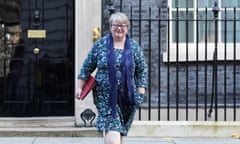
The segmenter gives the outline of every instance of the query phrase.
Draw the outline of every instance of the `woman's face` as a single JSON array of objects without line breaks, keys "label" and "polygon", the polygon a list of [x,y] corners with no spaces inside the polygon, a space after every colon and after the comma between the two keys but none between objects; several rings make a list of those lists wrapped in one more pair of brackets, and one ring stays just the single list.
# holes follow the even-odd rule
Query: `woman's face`
[{"label": "woman's face", "polygon": [[123,40],[125,37],[128,31],[128,27],[127,24],[120,22],[113,22],[111,26],[111,32],[114,40]]}]

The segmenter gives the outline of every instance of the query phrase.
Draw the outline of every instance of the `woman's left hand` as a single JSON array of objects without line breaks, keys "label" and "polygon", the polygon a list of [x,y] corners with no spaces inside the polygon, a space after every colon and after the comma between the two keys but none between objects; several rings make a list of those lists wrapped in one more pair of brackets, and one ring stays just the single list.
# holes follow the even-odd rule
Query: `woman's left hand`
[{"label": "woman's left hand", "polygon": [[138,90],[139,95],[140,94],[144,94],[145,92],[145,88],[143,87],[139,87]]}]

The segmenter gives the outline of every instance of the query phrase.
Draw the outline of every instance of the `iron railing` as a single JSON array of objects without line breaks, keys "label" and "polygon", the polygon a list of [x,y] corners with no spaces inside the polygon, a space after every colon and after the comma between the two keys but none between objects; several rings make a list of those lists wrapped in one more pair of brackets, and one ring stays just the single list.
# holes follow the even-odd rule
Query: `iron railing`
[{"label": "iron railing", "polygon": [[145,54],[149,67],[149,86],[145,101],[139,110],[136,119],[139,120],[156,120],[179,121],[238,121],[240,118],[237,114],[240,104],[240,66],[238,62],[240,57],[239,53],[240,32],[237,26],[240,22],[239,13],[239,9],[235,8],[229,8],[219,9],[216,4],[210,11],[208,8],[202,10],[198,9],[191,11],[188,8],[179,10],[178,8],[170,11],[169,8],[155,8],[143,9],[140,4],[138,8],[132,7],[125,13],[129,13],[131,24],[130,36],[139,42]]}]

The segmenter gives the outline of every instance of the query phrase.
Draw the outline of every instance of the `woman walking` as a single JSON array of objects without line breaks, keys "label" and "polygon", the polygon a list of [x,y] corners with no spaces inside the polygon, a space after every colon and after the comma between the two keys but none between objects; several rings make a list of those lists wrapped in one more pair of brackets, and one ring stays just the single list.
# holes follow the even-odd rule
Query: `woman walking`
[{"label": "woman walking", "polygon": [[148,70],[144,55],[140,48],[139,44],[134,40],[130,38],[128,34],[130,21],[124,13],[118,12],[111,15],[109,19],[109,23],[110,33],[96,41],[85,59],[78,75],[78,87],[76,91],[76,95],[80,94],[83,86],[93,71],[97,68],[97,72],[95,77],[97,81],[97,86],[93,89],[94,103],[98,111],[98,115],[96,127],[98,131],[102,131],[104,133],[104,138],[105,144],[122,144],[123,140],[122,137],[127,135],[133,121],[136,110],[144,100],[144,94],[147,87]]}]

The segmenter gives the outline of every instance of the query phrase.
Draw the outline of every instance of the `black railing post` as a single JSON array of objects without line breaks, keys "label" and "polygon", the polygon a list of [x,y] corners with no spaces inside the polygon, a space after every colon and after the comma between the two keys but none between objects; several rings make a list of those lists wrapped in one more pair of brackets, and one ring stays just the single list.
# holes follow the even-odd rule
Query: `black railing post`
[{"label": "black railing post", "polygon": [[107,4],[108,2],[108,6],[107,7],[110,14],[110,15],[114,13],[116,9],[115,6],[115,0],[108,0]]},{"label": "black railing post", "polygon": [[215,41],[215,46],[213,56],[213,67],[212,72],[213,70],[212,85],[212,92],[211,103],[208,116],[211,117],[211,116],[213,105],[214,97],[215,99],[215,120],[217,120],[217,108],[216,110],[217,104],[217,51],[218,35],[218,18],[219,8],[217,3],[215,0],[214,5],[214,7],[212,9],[213,14],[214,14],[215,30],[215,37],[214,35]]}]

